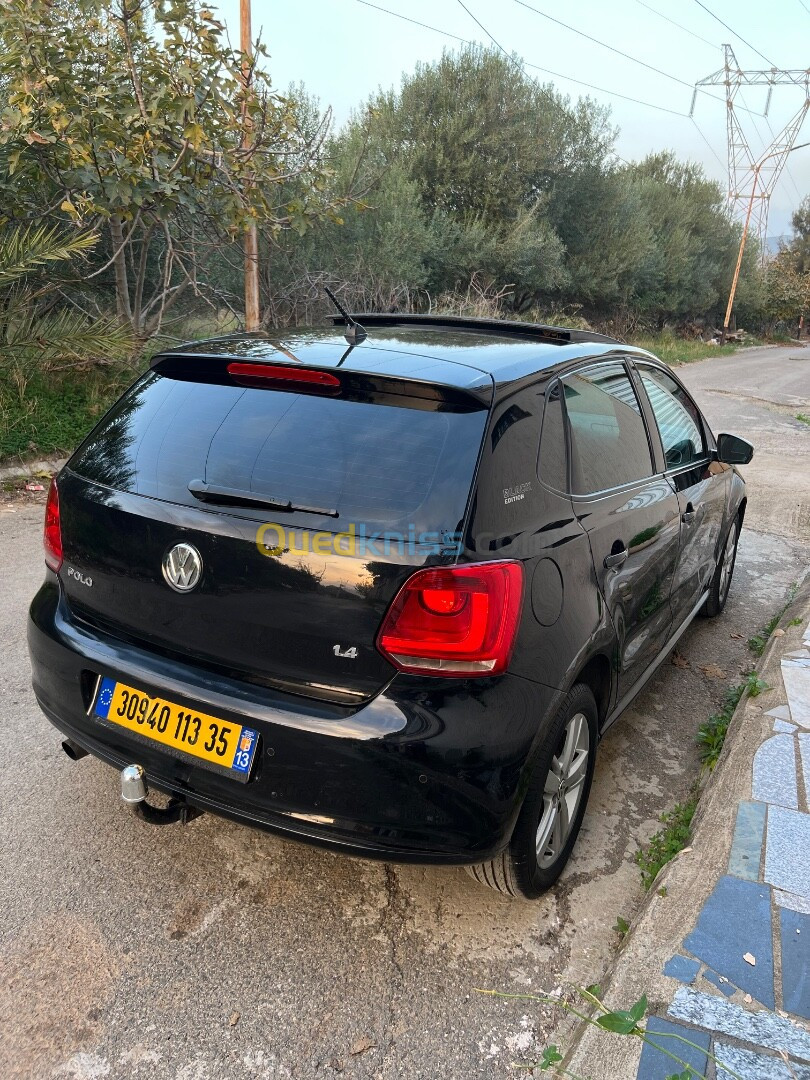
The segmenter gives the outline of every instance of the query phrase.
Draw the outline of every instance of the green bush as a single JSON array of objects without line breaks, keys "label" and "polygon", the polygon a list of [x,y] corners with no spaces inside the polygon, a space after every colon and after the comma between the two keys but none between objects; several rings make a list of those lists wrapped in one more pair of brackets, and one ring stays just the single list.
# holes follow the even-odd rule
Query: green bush
[{"label": "green bush", "polygon": [[108,368],[92,372],[71,372],[34,377],[29,381],[23,398],[12,387],[0,388],[0,460],[28,456],[34,453],[47,454],[70,451],[82,440],[133,377],[133,373],[111,372]]}]

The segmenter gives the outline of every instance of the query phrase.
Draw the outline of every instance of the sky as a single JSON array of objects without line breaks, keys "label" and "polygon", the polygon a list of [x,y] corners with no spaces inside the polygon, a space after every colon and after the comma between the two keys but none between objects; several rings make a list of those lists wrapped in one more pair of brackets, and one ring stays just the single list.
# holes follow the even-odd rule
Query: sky
[{"label": "sky", "polygon": [[[641,159],[650,152],[671,149],[680,157],[700,162],[708,174],[727,188],[726,110],[722,85],[697,95],[693,119],[689,119],[693,84],[723,67],[723,43],[731,44],[741,68],[747,70],[771,67],[806,70],[810,64],[810,0],[609,0],[526,0],[527,4],[571,26],[580,34],[550,21],[515,0],[374,0],[376,7],[358,0],[252,0],[253,37],[260,35],[271,56],[266,66],[279,90],[299,81],[325,106],[331,105],[337,126],[379,87],[399,86],[402,75],[462,44],[449,35],[491,46],[490,34],[503,49],[522,58],[527,74],[574,98],[587,95],[611,108],[612,122],[620,129],[616,151],[625,160]],[[743,94],[743,126],[755,155],[772,140],[769,125],[777,134],[805,101],[802,87],[775,87],[765,118],[766,88],[749,88]],[[790,233],[790,215],[810,190],[810,145],[791,154],[772,197],[768,232],[772,237]],[[239,43],[239,0],[221,0],[217,6],[235,45]],[[595,91],[528,65],[536,65],[602,88]],[[605,43],[659,70],[655,72],[604,48]],[[810,111],[796,142],[810,142]],[[378,9],[383,8],[436,29],[416,25]],[[637,99],[638,103],[609,95],[603,90]]]}]

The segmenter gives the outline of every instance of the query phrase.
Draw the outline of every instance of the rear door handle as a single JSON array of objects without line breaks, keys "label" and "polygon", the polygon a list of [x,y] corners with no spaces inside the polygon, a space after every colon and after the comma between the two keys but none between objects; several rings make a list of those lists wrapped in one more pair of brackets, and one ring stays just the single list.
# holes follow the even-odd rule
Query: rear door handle
[{"label": "rear door handle", "polygon": [[697,515],[692,503],[690,501],[687,505],[686,511],[681,515],[681,519],[684,524],[689,524],[693,523]]},{"label": "rear door handle", "polygon": [[615,568],[622,565],[627,559],[629,554],[627,548],[623,548],[622,550],[613,552],[604,558],[604,564],[605,568]]}]

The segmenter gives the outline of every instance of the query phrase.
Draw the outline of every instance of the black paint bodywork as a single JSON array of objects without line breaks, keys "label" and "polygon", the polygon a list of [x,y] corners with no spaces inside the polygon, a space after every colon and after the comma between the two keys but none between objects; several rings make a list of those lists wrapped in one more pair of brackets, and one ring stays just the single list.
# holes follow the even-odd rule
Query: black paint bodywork
[{"label": "black paint bodywork", "polygon": [[[472,863],[491,857],[508,843],[537,749],[566,692],[579,680],[590,684],[598,702],[602,732],[638,690],[700,607],[732,520],[744,506],[744,486],[737,472],[717,460],[715,439],[705,426],[708,455],[699,466],[667,472],[650,405],[642,400],[657,475],[597,496],[574,497],[556,488],[537,469],[545,405],[560,376],[606,358],[628,364],[658,360],[615,341],[534,342],[521,335],[407,325],[373,330],[364,344],[351,349],[334,331],[304,331],[278,341],[254,334],[195,344],[155,360],[174,376],[217,382],[228,359],[305,364],[353,380],[353,393],[423,395],[431,408],[456,408],[462,397],[489,412],[460,527],[462,549],[382,560],[359,589],[366,568],[346,559],[344,585],[329,584],[318,555],[309,553],[302,579],[290,559],[264,560],[255,550],[256,514],[164,500],[82,475],[93,433],[58,477],[66,562],[58,576],[50,572],[32,604],[28,626],[34,690],[45,715],[76,743],[117,768],[138,761],[152,786],[227,817],[354,853],[417,862]],[[400,674],[374,648],[374,634],[399,586],[417,567],[456,562],[519,559],[524,567],[524,598],[516,645],[508,673],[493,678],[453,679]],[[129,733],[100,725],[89,714],[98,676],[108,676],[257,729],[261,739],[251,780],[243,785]],[[195,593],[178,597],[160,580],[160,560],[168,545],[190,537],[200,548],[208,571]],[[353,636],[364,642],[363,658],[352,674],[331,657],[330,644]],[[618,540],[627,545],[629,557],[620,569],[606,569],[603,558]],[[298,530],[337,529],[334,524],[304,513],[289,522]],[[69,564],[94,583],[90,589],[64,571]],[[689,525],[682,521],[687,502],[696,512]]]}]

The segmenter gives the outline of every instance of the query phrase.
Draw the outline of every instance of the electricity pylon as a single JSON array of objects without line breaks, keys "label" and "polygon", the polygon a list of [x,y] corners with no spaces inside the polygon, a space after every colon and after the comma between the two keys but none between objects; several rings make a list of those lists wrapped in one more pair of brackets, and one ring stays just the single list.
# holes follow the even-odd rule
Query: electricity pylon
[{"label": "electricity pylon", "polygon": [[[724,46],[725,63],[723,68],[695,84],[690,116],[694,109],[698,87],[724,85],[727,111],[728,167],[728,197],[734,213],[741,221],[750,216],[750,229],[759,239],[761,258],[765,258],[768,214],[771,195],[785,165],[788,154],[794,149],[800,129],[810,107],[810,68],[793,70],[742,70],[730,45]],[[743,87],[768,87],[763,116],[767,117],[771,101],[773,86],[794,85],[804,89],[804,101],[796,113],[756,158],[753,153],[742,126],[735,100]]]}]

